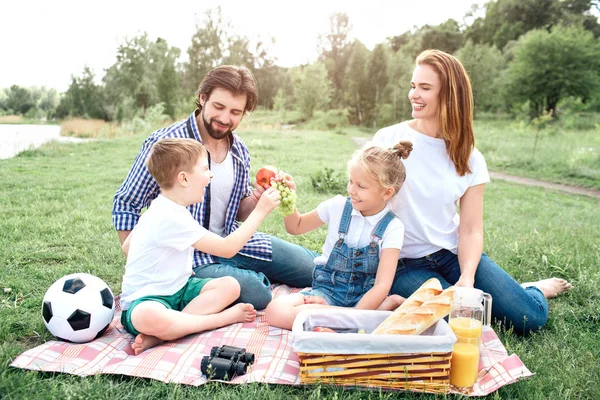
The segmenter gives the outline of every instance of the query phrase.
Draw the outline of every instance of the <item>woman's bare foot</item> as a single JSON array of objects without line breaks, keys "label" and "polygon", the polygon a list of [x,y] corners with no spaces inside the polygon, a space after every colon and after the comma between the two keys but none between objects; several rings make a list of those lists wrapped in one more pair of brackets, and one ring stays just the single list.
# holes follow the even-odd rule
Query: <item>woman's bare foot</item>
[{"label": "woman's bare foot", "polygon": [[380,310],[392,311],[399,307],[405,300],[405,298],[401,296],[397,295],[393,294],[395,295],[389,295],[381,304],[377,309]]},{"label": "woman's bare foot", "polygon": [[550,278],[534,282],[530,282],[522,283],[521,286],[525,288],[533,286],[541,290],[544,295],[547,299],[553,298],[562,293],[571,290],[573,287],[569,282],[563,279],[557,278]]},{"label": "woman's bare foot", "polygon": [[304,296],[304,304],[321,304],[326,305],[328,304],[324,298],[319,296],[310,296],[306,295],[308,296]]},{"label": "woman's bare foot", "polygon": [[239,303],[219,313],[224,317],[225,325],[243,322],[251,322],[255,320],[256,316],[256,311],[252,304],[246,303]]},{"label": "woman's bare foot", "polygon": [[136,336],[134,343],[132,344],[132,348],[134,351],[135,355],[139,355],[147,349],[154,347],[164,342],[165,341],[153,336],[141,333]]}]

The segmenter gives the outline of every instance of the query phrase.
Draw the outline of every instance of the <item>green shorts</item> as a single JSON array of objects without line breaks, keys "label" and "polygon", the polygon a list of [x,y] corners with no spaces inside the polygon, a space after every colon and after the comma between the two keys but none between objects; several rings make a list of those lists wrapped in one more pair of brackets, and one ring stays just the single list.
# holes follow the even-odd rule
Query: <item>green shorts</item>
[{"label": "green shorts", "polygon": [[122,311],[121,318],[121,323],[127,331],[136,336],[141,333],[134,328],[131,319],[131,312],[136,306],[145,301],[154,301],[162,304],[168,309],[179,311],[183,310],[194,298],[198,296],[201,290],[206,283],[211,280],[210,278],[202,279],[191,277],[183,287],[173,295],[167,296],[146,296],[135,300],[130,304],[128,310]]}]

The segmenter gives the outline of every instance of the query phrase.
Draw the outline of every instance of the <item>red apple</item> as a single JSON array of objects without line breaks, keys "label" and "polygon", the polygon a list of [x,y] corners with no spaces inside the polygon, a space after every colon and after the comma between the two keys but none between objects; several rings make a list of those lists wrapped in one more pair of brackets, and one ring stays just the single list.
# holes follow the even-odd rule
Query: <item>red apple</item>
[{"label": "red apple", "polygon": [[325,327],[318,326],[313,329],[313,332],[322,332],[333,333],[337,333],[335,330]]},{"label": "red apple", "polygon": [[270,186],[271,179],[274,179],[278,171],[277,168],[271,165],[267,165],[258,170],[256,176],[256,180],[257,184],[261,186],[265,189],[268,189]]}]

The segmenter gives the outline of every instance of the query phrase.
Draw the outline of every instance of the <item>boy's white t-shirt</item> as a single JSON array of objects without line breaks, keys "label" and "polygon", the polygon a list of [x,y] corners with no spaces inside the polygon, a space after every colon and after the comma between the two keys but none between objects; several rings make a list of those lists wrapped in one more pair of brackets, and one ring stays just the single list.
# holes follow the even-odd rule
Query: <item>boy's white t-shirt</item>
[{"label": "boy's white t-shirt", "polygon": [[[320,265],[325,265],[339,237],[339,230],[341,219],[346,201],[346,197],[338,195],[321,203],[317,208],[318,215],[323,222],[328,224],[328,233],[324,244],[322,248],[322,254],[314,259],[315,264]],[[371,243],[373,230],[377,224],[386,214],[390,209],[388,204],[382,211],[374,215],[365,217],[358,211],[353,208],[351,214],[351,220],[348,231],[344,239],[347,246],[352,248],[368,246]],[[381,250],[387,248],[401,249],[403,244],[404,228],[402,223],[398,218],[394,218],[388,225],[379,244],[379,253],[381,256]]]},{"label": "boy's white t-shirt", "polygon": [[457,253],[459,219],[457,208],[459,200],[470,187],[490,182],[489,175],[484,157],[477,149],[473,149],[469,161],[469,165],[472,172],[461,177],[457,173],[454,165],[447,154],[444,140],[425,135],[411,128],[408,121],[378,130],[370,144],[386,147],[391,147],[402,140],[412,141],[413,149],[408,158],[402,161],[406,168],[406,180],[398,194],[392,199],[392,209],[404,224],[405,230],[404,244],[401,250],[400,258],[420,258],[442,249]]},{"label": "boy's white t-shirt", "polygon": [[127,310],[132,301],[141,297],[151,295],[172,295],[182,288],[193,274],[193,244],[203,237],[207,231],[193,217],[188,209],[161,195],[153,200],[149,208],[140,218],[131,235],[126,267],[122,285],[121,306],[123,310]]}]

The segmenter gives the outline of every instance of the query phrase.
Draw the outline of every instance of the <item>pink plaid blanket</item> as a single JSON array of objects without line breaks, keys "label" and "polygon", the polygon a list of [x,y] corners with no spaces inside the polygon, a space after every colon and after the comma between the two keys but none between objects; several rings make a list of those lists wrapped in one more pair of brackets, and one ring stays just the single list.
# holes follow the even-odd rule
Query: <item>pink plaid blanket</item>
[{"label": "pink plaid blanket", "polygon": [[[256,356],[255,362],[246,374],[232,379],[230,383],[237,384],[253,382],[299,385],[299,362],[297,354],[292,350],[290,331],[269,326],[263,313],[259,312],[255,321],[251,323],[239,323],[216,330],[188,336],[179,340],[168,342],[135,356],[130,345],[135,338],[124,330],[120,322],[120,308],[117,312],[109,329],[102,337],[89,343],[79,344],[51,341],[22,353],[11,363],[11,367],[42,371],[62,372],[83,376],[98,374],[116,374],[155,379],[162,381],[197,386],[204,384],[207,380],[200,370],[202,356],[209,355],[213,346],[230,345],[244,348]],[[491,393],[503,386],[533,375],[515,354],[509,356],[493,329],[487,328],[483,332],[479,377],[470,396],[483,396]],[[273,286],[274,297],[298,290],[284,285]]]}]

